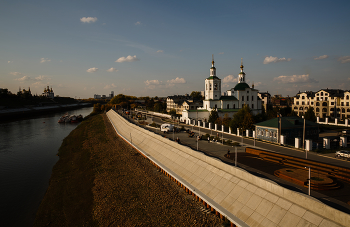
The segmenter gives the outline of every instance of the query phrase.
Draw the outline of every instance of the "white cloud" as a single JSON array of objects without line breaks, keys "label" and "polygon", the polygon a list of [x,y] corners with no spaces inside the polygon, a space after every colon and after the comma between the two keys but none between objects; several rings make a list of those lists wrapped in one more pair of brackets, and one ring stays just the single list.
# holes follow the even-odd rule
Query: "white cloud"
[{"label": "white cloud", "polygon": [[182,84],[186,83],[186,80],[183,78],[176,77],[176,79],[168,80],[167,82],[171,84]]},{"label": "white cloud", "polygon": [[39,81],[51,79],[51,78],[48,77],[43,75],[40,75],[34,79]]},{"label": "white cloud", "polygon": [[102,25],[106,25],[106,23],[102,23]]},{"label": "white cloud", "polygon": [[223,79],[223,83],[230,83],[237,82],[237,77],[236,79],[233,75],[229,75],[227,76]]},{"label": "white cloud", "polygon": [[265,57],[263,64],[275,63],[285,61],[291,61],[291,58],[285,59],[287,58],[281,58],[275,57],[269,56],[271,57]]},{"label": "white cloud", "polygon": [[95,22],[97,21],[97,17],[84,17],[80,18],[80,21],[84,23],[88,23]]},{"label": "white cloud", "polygon": [[121,57],[114,62],[121,62],[119,63],[124,62],[128,62],[139,61],[139,59],[135,56],[137,55],[132,56],[130,55],[126,57]]},{"label": "white cloud", "polygon": [[52,61],[50,59],[46,58],[41,58],[40,61],[41,59],[40,63],[48,62]]},{"label": "white cloud", "polygon": [[22,78],[18,78],[14,80],[21,81],[28,81],[32,79],[28,76],[23,76]]},{"label": "white cloud", "polygon": [[324,55],[314,58],[314,60],[319,60],[328,58],[328,55]]},{"label": "white cloud", "polygon": [[224,54],[224,52],[220,52],[219,54]]},{"label": "white cloud", "polygon": [[142,22],[138,21],[134,24],[137,25],[141,25],[141,23]]},{"label": "white cloud", "polygon": [[162,84],[162,81],[156,80],[148,80],[144,81],[144,82],[146,86],[153,85],[158,85]]},{"label": "white cloud", "polygon": [[112,67],[109,69],[105,71],[112,72],[117,72],[118,70]]},{"label": "white cloud", "polygon": [[338,60],[339,61],[342,63],[346,63],[350,62],[350,56],[342,56],[344,57],[339,57]]},{"label": "white cloud", "polygon": [[163,53],[163,50],[158,50],[157,53]]},{"label": "white cloud", "polygon": [[307,75],[301,75],[285,76],[281,75],[283,76],[276,77],[272,80],[274,81],[277,81],[279,83],[316,83],[320,82],[316,80],[309,77],[309,74],[305,74]]},{"label": "white cloud", "polygon": [[109,89],[117,87],[116,84],[115,86],[113,82],[112,84],[108,85],[105,86],[104,89]]},{"label": "white cloud", "polygon": [[18,72],[10,72],[10,74],[15,76],[22,75],[22,73]]},{"label": "white cloud", "polygon": [[13,63],[13,61],[8,61],[8,63]]},{"label": "white cloud", "polygon": [[98,69],[99,68],[94,67],[92,68],[88,68],[90,69],[86,70],[87,72],[92,73],[96,72]]}]

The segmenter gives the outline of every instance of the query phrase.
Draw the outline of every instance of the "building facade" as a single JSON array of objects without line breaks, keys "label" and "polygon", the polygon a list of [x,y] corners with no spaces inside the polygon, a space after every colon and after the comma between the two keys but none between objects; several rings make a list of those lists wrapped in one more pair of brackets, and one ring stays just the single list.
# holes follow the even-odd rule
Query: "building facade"
[{"label": "building facade", "polygon": [[[258,90],[254,89],[254,87],[251,88],[245,81],[246,73],[242,70],[244,69],[243,62],[241,62],[241,71],[238,75],[238,82],[236,86],[227,91],[222,96],[221,84],[221,80],[216,74],[216,69],[214,65],[214,60],[213,58],[209,77],[205,79],[204,89],[205,88],[204,94],[203,107],[199,108],[195,110],[186,110],[186,109],[182,111],[182,120],[191,119],[196,119],[204,121],[208,120],[211,111],[216,109],[220,117],[224,117],[225,115],[232,118],[234,114],[245,105],[249,106],[253,114],[261,113],[262,109],[261,104],[261,100],[258,96]],[[197,118],[200,111],[200,119]]]},{"label": "building facade", "polygon": [[316,92],[311,91],[299,92],[294,98],[294,102],[291,108],[300,116],[304,115],[307,112],[308,108],[313,107],[316,117],[324,118],[328,117],[335,118],[339,118],[340,120],[349,119],[350,117],[350,91],[343,90],[337,89],[322,89]]},{"label": "building facade", "polygon": [[170,110],[174,109],[176,110],[176,114],[182,114],[182,110],[183,110],[182,104],[186,101],[192,100],[193,102],[193,98],[187,94],[185,95],[180,95],[168,96],[166,100],[167,106],[167,112],[171,111]]},{"label": "building facade", "polygon": [[45,87],[43,94],[42,92],[42,96],[47,97],[53,99],[54,99],[54,93],[52,88],[51,86],[51,90],[48,85],[46,89]]}]

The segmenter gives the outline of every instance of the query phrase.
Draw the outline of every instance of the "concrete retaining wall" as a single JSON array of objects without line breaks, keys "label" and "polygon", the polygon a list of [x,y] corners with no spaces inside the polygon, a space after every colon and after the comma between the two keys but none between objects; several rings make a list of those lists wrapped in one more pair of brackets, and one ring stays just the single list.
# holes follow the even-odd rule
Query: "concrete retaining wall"
[{"label": "concrete retaining wall", "polygon": [[116,131],[120,135],[159,167],[166,171],[170,176],[187,189],[202,199],[204,203],[209,205],[217,212],[226,217],[237,226],[323,226],[347,226],[350,222],[350,215],[330,207],[309,196],[286,189],[273,182],[254,176],[243,170],[223,163],[219,160],[207,156],[191,149],[183,146],[130,123],[111,110],[107,114]]}]

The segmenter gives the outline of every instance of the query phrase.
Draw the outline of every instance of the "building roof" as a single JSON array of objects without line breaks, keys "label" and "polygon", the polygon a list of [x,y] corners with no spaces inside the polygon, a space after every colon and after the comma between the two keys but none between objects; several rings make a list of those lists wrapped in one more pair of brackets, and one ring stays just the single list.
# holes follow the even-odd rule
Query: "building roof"
[{"label": "building roof", "polygon": [[245,90],[246,88],[250,88],[250,86],[246,83],[237,83],[237,84],[234,88],[234,90]]},{"label": "building roof", "polygon": [[216,76],[211,76],[206,79],[216,79],[221,80]]},{"label": "building roof", "polygon": [[[283,129],[288,128],[292,128],[299,127],[297,128],[303,127],[303,123],[304,119],[299,117],[293,116],[289,116],[291,117],[282,117],[281,120],[281,128]],[[261,126],[271,128],[278,128],[278,124],[279,118],[276,118],[255,124],[257,126]],[[318,126],[318,124],[311,121],[306,120],[305,123],[306,127],[314,126]]]},{"label": "building roof", "polygon": [[231,100],[235,101],[238,100],[235,96],[222,96],[221,95],[220,100]]}]

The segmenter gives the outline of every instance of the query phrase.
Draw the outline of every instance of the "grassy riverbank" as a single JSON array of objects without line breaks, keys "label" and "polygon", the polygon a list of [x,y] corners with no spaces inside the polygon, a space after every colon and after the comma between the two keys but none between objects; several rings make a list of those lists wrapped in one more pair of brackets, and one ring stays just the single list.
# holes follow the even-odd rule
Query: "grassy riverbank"
[{"label": "grassy riverbank", "polygon": [[95,115],[82,122],[63,142],[59,151],[60,158],[53,169],[49,187],[37,213],[34,226],[133,226],[137,225],[146,226],[221,226],[221,221],[212,214],[206,215],[202,213],[199,208],[201,204],[195,201],[173,182],[163,175],[148,161],[117,136],[105,115]]}]

